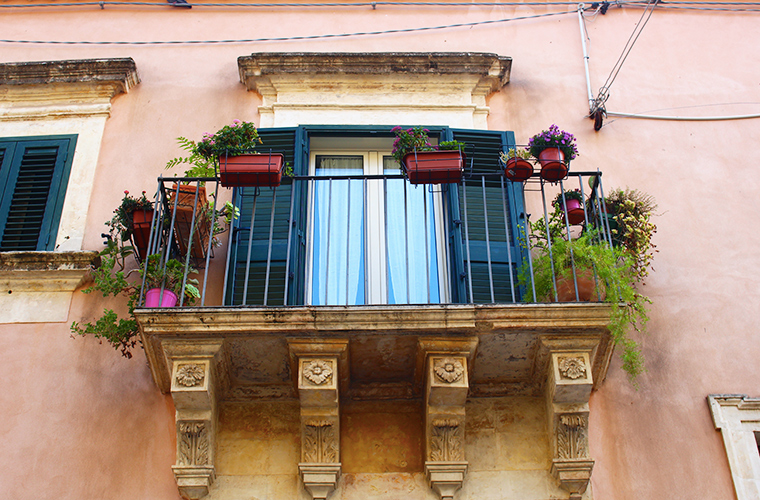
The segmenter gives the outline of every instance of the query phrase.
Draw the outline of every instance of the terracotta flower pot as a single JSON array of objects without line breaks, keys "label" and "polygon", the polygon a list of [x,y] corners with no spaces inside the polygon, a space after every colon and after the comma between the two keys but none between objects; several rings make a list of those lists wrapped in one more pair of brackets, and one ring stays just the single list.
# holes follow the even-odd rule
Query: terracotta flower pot
[{"label": "terracotta flower pot", "polygon": [[559,148],[546,148],[539,155],[539,162],[541,163],[542,167],[540,175],[545,180],[551,182],[559,181],[567,176],[568,168],[564,161],[565,159],[564,152]]},{"label": "terracotta flower pot", "polygon": [[153,210],[135,210],[132,214],[132,239],[135,250],[138,256],[141,261],[146,258],[150,239],[150,232],[153,215]]},{"label": "terracotta flower pot", "polygon": [[175,307],[178,301],[178,296],[173,292],[169,290],[164,290],[162,295],[161,288],[155,288],[147,291],[146,293],[144,306],[152,308],[155,307]]},{"label": "terracotta flower pot", "polygon": [[432,184],[459,183],[461,180],[464,166],[465,154],[457,150],[446,150],[444,151],[419,151],[410,153],[404,156],[403,162],[408,178],[411,184]]},{"label": "terracotta flower pot", "polygon": [[533,165],[525,159],[519,158],[510,158],[506,163],[504,171],[505,178],[515,182],[522,182],[530,178],[534,171]]},{"label": "terracotta flower pot", "polygon": [[[606,296],[604,285],[596,280],[592,271],[587,269],[576,270],[576,279],[578,287],[578,296],[576,299],[575,284],[573,277],[572,272],[567,276],[558,277],[556,280],[558,301],[561,302],[573,302],[577,300],[582,302],[597,301],[603,300]],[[550,298],[553,303],[555,300],[553,293]],[[597,284],[599,289],[597,291]]]},{"label": "terracotta flower pot", "polygon": [[220,156],[219,160],[220,168],[220,184],[225,187],[262,186],[268,186],[272,187],[279,186],[281,182],[284,157],[281,153],[263,153],[261,154],[249,154],[234,156]]},{"label": "terracotta flower pot", "polygon": [[582,223],[585,219],[585,215],[583,207],[581,201],[574,199],[565,199],[565,205],[564,210],[567,214],[569,225],[576,225]]},{"label": "terracotta flower pot", "polygon": [[[177,205],[174,232],[179,251],[183,256],[187,252],[190,240],[191,228],[193,235],[191,255],[194,259],[205,259],[209,241],[211,221],[205,208],[207,201],[205,187],[192,184],[180,184],[177,199]],[[169,195],[169,217],[171,217],[171,212],[174,208],[174,196],[177,191],[177,185],[175,182]],[[192,226],[194,213],[196,218],[194,230]],[[198,193],[196,202],[196,189]],[[194,212],[194,202],[196,207]]]}]

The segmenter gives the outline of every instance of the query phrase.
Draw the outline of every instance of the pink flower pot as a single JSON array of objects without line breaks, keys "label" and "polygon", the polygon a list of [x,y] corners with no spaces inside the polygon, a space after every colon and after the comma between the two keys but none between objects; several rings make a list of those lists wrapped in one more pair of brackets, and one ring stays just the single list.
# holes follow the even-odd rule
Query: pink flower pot
[{"label": "pink flower pot", "polygon": [[155,288],[147,291],[145,298],[145,307],[151,308],[160,307],[172,307],[176,306],[178,299],[177,295],[173,292],[169,290],[164,290],[162,295],[160,288]]},{"label": "pink flower pot", "polygon": [[581,223],[585,220],[585,216],[584,211],[582,204],[579,200],[573,199],[565,199],[565,212],[567,213],[568,221],[570,225],[576,225]]},{"label": "pink flower pot", "polygon": [[560,148],[554,147],[545,149],[539,154],[539,161],[542,166],[541,173],[541,177],[547,181],[554,182],[561,180],[567,176],[568,168],[564,162],[565,158],[564,153]]}]

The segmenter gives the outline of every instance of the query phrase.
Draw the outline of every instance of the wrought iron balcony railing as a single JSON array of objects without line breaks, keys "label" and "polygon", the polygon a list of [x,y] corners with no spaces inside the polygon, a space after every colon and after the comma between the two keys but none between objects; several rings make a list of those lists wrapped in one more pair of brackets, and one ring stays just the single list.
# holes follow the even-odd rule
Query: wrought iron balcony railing
[{"label": "wrought iron balcony railing", "polygon": [[[545,237],[544,253],[553,251],[550,237],[558,231],[568,240],[592,229],[599,243],[613,245],[614,220],[606,207],[600,172],[574,172],[560,182],[546,183],[536,174],[524,183],[509,182],[500,173],[467,175],[461,184],[411,186],[400,174],[362,175],[342,172],[321,175],[286,177],[278,188],[236,187],[232,200],[234,211],[216,202],[222,192],[215,178],[159,178],[153,220],[142,232],[136,231],[134,245],[142,246],[143,266],[157,264],[150,270],[164,289],[178,289],[179,306],[260,306],[459,303],[516,303],[537,297],[530,240]],[[552,293],[537,300],[558,300],[558,270],[552,269]],[[580,300],[578,270],[573,268],[571,289],[574,300]],[[577,190],[584,201],[571,208],[569,192]],[[198,280],[199,298],[189,300],[193,279]],[[568,210],[555,212],[552,202],[556,197]],[[212,280],[223,280],[223,288],[215,285],[213,294],[208,292]],[[183,272],[171,275],[177,260]],[[144,293],[151,285],[149,281],[142,284]],[[225,255],[224,267],[217,260]]]}]

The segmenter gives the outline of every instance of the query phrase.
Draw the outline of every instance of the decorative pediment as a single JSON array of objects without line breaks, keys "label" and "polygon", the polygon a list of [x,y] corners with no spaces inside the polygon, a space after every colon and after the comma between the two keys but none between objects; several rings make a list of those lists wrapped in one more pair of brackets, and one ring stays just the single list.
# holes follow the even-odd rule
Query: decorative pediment
[{"label": "decorative pediment", "polygon": [[285,126],[314,123],[373,124],[398,124],[399,112],[403,111],[405,123],[443,124],[462,127],[486,128],[487,107],[486,98],[509,82],[512,58],[486,53],[255,53],[238,59],[240,78],[247,88],[261,95],[263,102],[259,109],[262,127]]}]

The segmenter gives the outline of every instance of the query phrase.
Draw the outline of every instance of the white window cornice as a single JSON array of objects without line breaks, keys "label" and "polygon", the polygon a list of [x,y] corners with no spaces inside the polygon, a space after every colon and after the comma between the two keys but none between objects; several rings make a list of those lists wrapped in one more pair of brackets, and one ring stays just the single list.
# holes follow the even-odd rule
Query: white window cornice
[{"label": "white window cornice", "polygon": [[512,58],[488,53],[385,53],[255,53],[238,59],[240,79],[248,89],[261,95],[263,103],[259,108],[262,127],[289,126],[312,123],[368,124],[397,124],[399,113],[403,111],[406,122],[447,125],[459,127],[485,129],[488,112],[486,97],[500,89],[509,82]]}]

